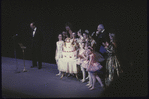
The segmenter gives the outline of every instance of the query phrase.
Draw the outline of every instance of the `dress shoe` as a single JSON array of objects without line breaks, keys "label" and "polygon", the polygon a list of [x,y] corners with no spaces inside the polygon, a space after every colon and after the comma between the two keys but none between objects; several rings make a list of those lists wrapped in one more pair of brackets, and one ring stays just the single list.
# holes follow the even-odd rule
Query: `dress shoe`
[{"label": "dress shoe", "polygon": [[85,79],[82,79],[81,82],[84,83],[85,81]]},{"label": "dress shoe", "polygon": [[38,69],[41,69],[43,67],[39,66]]},{"label": "dress shoe", "polygon": [[94,90],[94,87],[93,87],[88,90]]},{"label": "dress shoe", "polygon": [[38,67],[36,66],[31,66],[31,68]]},{"label": "dress shoe", "polygon": [[60,78],[61,80],[64,76],[64,75],[63,73]]}]

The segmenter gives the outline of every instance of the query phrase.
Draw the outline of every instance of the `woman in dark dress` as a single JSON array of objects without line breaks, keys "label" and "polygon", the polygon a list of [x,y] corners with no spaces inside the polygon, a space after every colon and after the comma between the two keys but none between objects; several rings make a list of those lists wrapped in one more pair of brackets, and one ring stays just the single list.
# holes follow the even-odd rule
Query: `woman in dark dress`
[{"label": "woman in dark dress", "polygon": [[109,84],[113,81],[114,75],[115,70],[117,75],[119,78],[119,74],[120,70],[122,71],[120,67],[120,65],[115,53],[116,44],[115,41],[115,34],[111,33],[109,33],[110,42],[108,44],[107,40],[105,43],[102,44],[104,45],[108,55],[108,57],[106,61],[106,75],[105,82],[106,86],[107,86],[111,85]]}]

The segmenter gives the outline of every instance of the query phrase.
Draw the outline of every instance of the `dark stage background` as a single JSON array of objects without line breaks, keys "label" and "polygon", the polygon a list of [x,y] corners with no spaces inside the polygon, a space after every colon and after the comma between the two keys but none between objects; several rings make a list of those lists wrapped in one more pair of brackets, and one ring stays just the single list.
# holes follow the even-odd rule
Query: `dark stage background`
[{"label": "dark stage background", "polygon": [[[101,23],[104,24],[106,30],[110,32],[115,32],[117,37],[118,57],[122,66],[125,71],[130,70],[136,70],[142,73],[147,74],[146,70],[147,70],[146,64],[147,56],[147,47],[146,49],[147,41],[147,1],[145,0],[86,0],[72,0],[68,1],[62,0],[31,0],[2,0],[1,3],[1,50],[2,56],[10,57],[14,57],[14,51],[12,35],[18,34],[17,41],[23,43],[27,48],[25,51],[25,59],[31,60],[31,40],[29,36],[30,30],[29,24],[34,21],[38,24],[38,28],[42,29],[44,35],[44,39],[42,47],[42,56],[43,62],[51,63],[55,63],[55,58],[54,60],[55,55],[56,43],[58,34],[65,30],[65,23],[70,22],[73,26],[73,31],[77,31],[80,29],[87,29],[91,32],[96,31],[97,26]],[[22,52],[18,44],[17,46],[17,58],[23,58]],[[142,76],[145,77],[147,76]]]}]

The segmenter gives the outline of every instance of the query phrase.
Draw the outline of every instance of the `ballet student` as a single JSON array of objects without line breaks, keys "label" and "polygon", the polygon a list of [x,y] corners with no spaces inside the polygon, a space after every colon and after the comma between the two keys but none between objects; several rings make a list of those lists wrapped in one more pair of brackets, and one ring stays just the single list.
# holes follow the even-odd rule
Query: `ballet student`
[{"label": "ballet student", "polygon": [[99,60],[95,58],[95,54],[93,52],[93,48],[89,46],[88,48],[89,60],[89,64],[87,68],[87,71],[90,73],[91,79],[90,79],[92,83],[93,84],[89,85],[90,90],[93,90],[95,86],[96,79],[97,79],[101,86],[101,87],[105,87],[104,86],[100,78],[97,74],[102,67],[99,62],[96,61]]},{"label": "ballet student", "polygon": [[64,42],[62,38],[62,34],[59,34],[58,37],[59,40],[56,42],[56,48],[55,57],[56,63],[58,67],[59,73],[55,75],[57,76],[61,75],[61,64],[60,66],[59,61],[62,57],[62,54]]}]

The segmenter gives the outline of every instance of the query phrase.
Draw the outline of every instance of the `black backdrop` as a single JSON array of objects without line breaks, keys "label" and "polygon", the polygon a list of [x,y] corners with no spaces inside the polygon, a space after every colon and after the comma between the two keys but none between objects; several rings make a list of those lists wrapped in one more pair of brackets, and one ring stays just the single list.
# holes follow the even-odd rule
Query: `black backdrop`
[{"label": "black backdrop", "polygon": [[[136,57],[137,58],[141,59],[146,51],[143,46],[147,45],[146,44],[146,33],[147,27],[146,29],[147,15],[147,2],[144,0],[127,0],[123,1],[117,0],[111,0],[107,1],[101,0],[95,0],[89,1],[83,0],[67,1],[45,0],[44,1],[38,0],[27,0],[29,1],[21,0],[3,0],[1,3],[1,12],[2,16],[1,21],[1,32],[2,56],[14,57],[13,41],[12,36],[18,33],[18,41],[24,44],[27,48],[25,52],[25,58],[31,60],[30,45],[31,40],[29,37],[30,29],[29,24],[34,21],[38,24],[38,28],[42,29],[44,35],[44,39],[42,49],[43,62],[55,63],[54,57],[55,53],[56,43],[58,34],[65,30],[65,23],[70,22],[73,26],[73,31],[77,31],[81,28],[82,29],[87,29],[91,32],[96,31],[98,24],[103,23],[106,29],[110,32],[115,32],[117,36],[118,45],[118,49],[120,60],[124,60],[128,62],[136,61]],[[22,58],[22,54],[21,50],[17,44],[17,58]]]},{"label": "black backdrop", "polygon": [[[12,36],[18,33],[17,42],[23,43],[27,48],[25,51],[25,59],[31,60],[31,51],[30,53],[31,40],[29,36],[30,30],[29,24],[34,21],[38,24],[38,28],[42,29],[44,35],[44,39],[42,47],[42,58],[44,62],[55,63],[54,57],[55,55],[56,43],[58,34],[65,30],[65,23],[70,22],[73,26],[73,31],[77,31],[80,29],[87,29],[91,32],[96,31],[98,24],[102,23],[109,32],[114,32],[116,33],[118,52],[118,57],[125,74],[128,70],[131,76],[132,72],[135,76],[138,83],[137,87],[143,90],[139,90],[136,92],[147,93],[146,87],[148,86],[142,87],[139,85],[147,85],[147,65],[146,67],[147,59],[147,4],[147,0],[73,0],[66,1],[64,0],[25,0],[2,0],[1,3],[1,50],[2,56],[10,57],[14,57],[13,41]],[[17,58],[22,58],[22,52],[18,44],[17,47]]]}]

